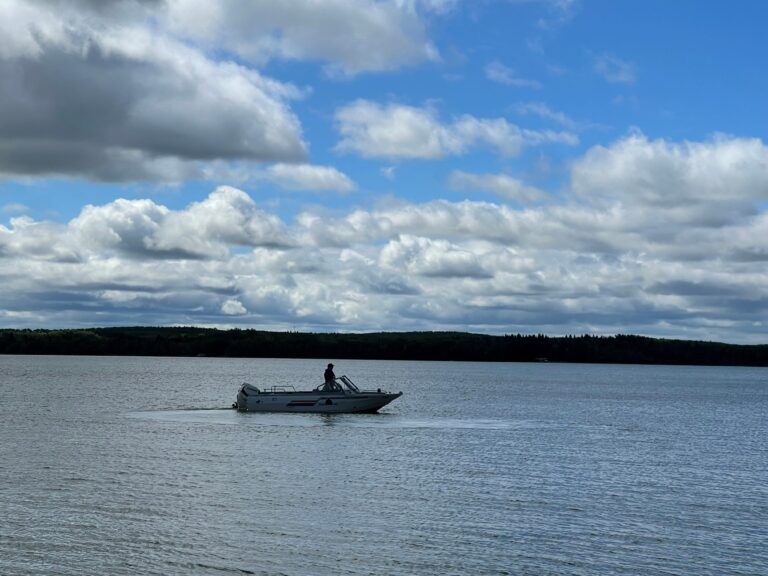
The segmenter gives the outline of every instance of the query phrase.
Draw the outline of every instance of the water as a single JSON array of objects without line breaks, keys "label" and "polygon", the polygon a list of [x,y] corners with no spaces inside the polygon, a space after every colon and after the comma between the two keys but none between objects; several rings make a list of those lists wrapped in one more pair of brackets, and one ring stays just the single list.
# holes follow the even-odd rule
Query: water
[{"label": "water", "polygon": [[768,370],[737,368],[337,361],[337,369],[363,386],[399,390],[406,394],[377,415],[240,414],[228,408],[241,381],[317,384],[325,362],[312,360],[40,357],[0,356],[0,575],[163,574],[409,575],[488,574],[573,575],[602,574],[768,574]]}]

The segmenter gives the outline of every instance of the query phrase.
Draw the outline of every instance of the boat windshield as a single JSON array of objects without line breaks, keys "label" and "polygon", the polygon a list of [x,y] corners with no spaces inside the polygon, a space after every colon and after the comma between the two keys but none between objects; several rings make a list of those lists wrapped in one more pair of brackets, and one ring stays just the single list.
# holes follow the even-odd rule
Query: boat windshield
[{"label": "boat windshield", "polygon": [[348,389],[353,392],[359,392],[359,388],[346,376],[344,375],[339,379],[346,387]]},{"label": "boat windshield", "polygon": [[342,376],[340,377],[328,382],[315,388],[315,391],[322,392],[338,392],[347,394],[360,392],[359,388],[346,376]]}]

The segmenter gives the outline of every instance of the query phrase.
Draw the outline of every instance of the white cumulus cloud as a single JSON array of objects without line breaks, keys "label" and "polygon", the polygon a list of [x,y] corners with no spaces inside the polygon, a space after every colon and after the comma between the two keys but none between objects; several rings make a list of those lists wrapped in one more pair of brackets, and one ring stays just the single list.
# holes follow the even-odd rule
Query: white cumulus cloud
[{"label": "white cumulus cloud", "polygon": [[380,104],[365,100],[358,100],[336,111],[337,125],[342,138],[337,147],[340,151],[357,153],[365,157],[431,159],[454,155],[460,155],[477,146],[486,146],[505,156],[517,155],[523,146],[549,143],[576,144],[579,138],[567,132],[540,131],[524,130],[502,118],[484,119],[465,114],[449,123],[442,123],[434,110],[398,104]]},{"label": "white cumulus cloud", "polygon": [[709,141],[676,143],[660,139],[651,141],[641,133],[633,133],[609,146],[595,146],[574,164],[572,171],[572,188],[575,193],[592,200],[610,203],[618,201],[627,206],[634,206],[638,216],[645,214],[646,218],[679,223],[720,225],[736,217],[754,212],[754,202],[768,199],[768,148],[760,139],[747,139],[718,136]]},{"label": "white cumulus cloud", "polygon": [[484,269],[476,255],[470,251],[453,244],[445,240],[437,240],[409,235],[403,235],[389,242],[381,251],[380,262],[384,267],[396,271],[403,271],[410,275],[414,274],[428,277],[451,278],[487,278],[491,276],[490,272]]},{"label": "white cumulus cloud", "polygon": [[191,204],[183,210],[172,211],[147,199],[135,200],[120,199],[102,206],[86,206],[78,217],[72,220],[68,227],[81,249],[97,252],[109,251],[140,258],[202,258],[226,258],[231,246],[282,246],[291,244],[288,232],[278,217],[260,210],[246,193],[231,187],[224,186],[218,188],[202,201]]},{"label": "white cumulus cloud", "polygon": [[420,11],[442,11],[448,7],[445,2],[412,2],[367,0],[333,0],[322,2],[307,0],[243,2],[235,0],[168,0],[165,16],[172,31],[232,51],[253,62],[263,63],[273,58],[327,61],[330,71],[345,74],[389,70],[438,58],[437,50],[430,41]]},{"label": "white cumulus cloud", "polygon": [[271,181],[288,190],[332,191],[343,192],[355,191],[356,185],[348,176],[334,167],[305,164],[293,164],[279,163],[269,167],[261,173],[261,177]]},{"label": "white cumulus cloud", "polygon": [[228,299],[222,304],[221,308],[221,312],[226,315],[242,315],[247,314],[247,310],[239,300],[235,299]]}]

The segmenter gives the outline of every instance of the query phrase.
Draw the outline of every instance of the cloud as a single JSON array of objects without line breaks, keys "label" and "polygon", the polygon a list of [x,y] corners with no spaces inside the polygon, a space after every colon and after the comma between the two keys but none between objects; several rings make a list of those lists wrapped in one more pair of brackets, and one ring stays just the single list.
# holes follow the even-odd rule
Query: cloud
[{"label": "cloud", "polygon": [[754,213],[754,203],[768,198],[768,149],[760,139],[741,139],[720,135],[708,141],[675,143],[660,139],[651,141],[640,133],[633,133],[607,147],[596,145],[574,164],[572,171],[572,189],[577,194],[605,204],[617,202],[633,207],[647,219],[674,224],[676,230],[682,225],[720,226],[740,217]]},{"label": "cloud", "polygon": [[59,241],[62,235],[63,226],[49,222],[38,222],[27,216],[20,216],[10,219],[10,227],[0,226],[0,257],[14,260],[18,258],[47,262],[53,261],[68,262],[77,262],[80,258],[78,252],[70,241]]},{"label": "cloud", "polygon": [[523,116],[533,115],[552,122],[559,125],[568,130],[577,132],[579,131],[597,127],[595,123],[574,120],[564,113],[553,109],[543,102],[527,102],[514,105],[514,111]]},{"label": "cloud", "polygon": [[226,257],[228,247],[234,246],[251,247],[256,246],[285,247],[290,246],[292,242],[284,225],[280,219],[257,208],[252,199],[243,191],[227,186],[223,186],[218,188],[204,200],[190,205],[182,211],[169,214],[161,227],[148,242],[152,250],[176,250],[203,257]]},{"label": "cloud", "polygon": [[[76,218],[69,223],[69,228],[75,241],[71,243],[80,247],[81,253],[89,251],[109,253],[115,251],[128,255],[149,256],[153,251],[151,238],[159,231],[165,219],[170,212],[166,207],[158,205],[149,199],[133,200],[118,199],[103,206],[86,205]],[[160,252],[158,256],[171,258],[172,254]]]},{"label": "cloud", "polygon": [[26,205],[19,203],[14,202],[12,203],[8,203],[4,205],[0,208],[0,212],[8,214],[17,213],[23,213],[28,211],[30,209]]},{"label": "cloud", "polygon": [[[524,208],[496,202],[438,200],[420,203],[390,201],[370,209],[358,208],[342,214],[311,208],[289,223],[257,205],[244,191],[223,187],[187,207],[171,208],[149,200],[122,200],[84,208],[79,216],[62,225],[21,216],[0,227],[0,323],[7,326],[167,323],[217,324],[318,330],[459,329],[493,332],[607,333],[638,332],[653,335],[763,342],[768,316],[768,216],[768,148],[761,140],[718,136],[699,142],[656,141],[634,132],[608,145],[593,147],[573,163],[570,179],[556,201]],[[498,174],[463,173],[458,178],[492,183]]]},{"label": "cloud", "polygon": [[432,111],[407,106],[391,104],[384,106],[364,100],[359,100],[336,111],[336,119],[342,139],[336,148],[342,151],[355,152],[367,157],[410,158],[438,158],[450,153],[460,152],[461,143],[456,141],[451,132],[441,125]]},{"label": "cloud", "polygon": [[73,239],[72,244],[81,247],[82,251],[123,255],[134,258],[173,259],[221,259],[229,256],[229,248],[235,246],[288,246],[292,243],[283,224],[277,217],[259,210],[247,194],[234,188],[221,186],[202,201],[191,204],[183,210],[174,212],[149,200],[131,200],[119,199],[103,206],[86,206],[78,217],[72,220],[68,227]]},{"label": "cloud", "polygon": [[394,180],[396,177],[396,166],[387,166],[381,168],[380,171],[381,175],[388,180]]},{"label": "cloud", "polygon": [[331,166],[324,166],[305,163],[276,163],[265,167],[262,163],[236,161],[232,162],[215,161],[207,164],[201,169],[201,178],[211,182],[217,182],[226,181],[240,186],[257,185],[266,182],[272,183],[285,190],[296,191],[324,192],[331,191],[344,194],[356,190],[357,186],[351,178],[339,170]]},{"label": "cloud", "polygon": [[263,171],[261,177],[267,180],[271,181],[288,190],[301,190],[351,192],[356,189],[355,183],[346,175],[333,167],[304,164],[288,164],[280,163],[269,167]]},{"label": "cloud", "polygon": [[337,126],[342,137],[337,147],[339,151],[356,153],[365,157],[427,159],[433,159],[462,154],[477,146],[487,146],[504,156],[513,156],[519,153],[523,146],[550,143],[576,144],[579,138],[567,132],[540,131],[524,130],[502,118],[483,119],[468,115],[464,115],[447,124],[442,124],[434,110],[397,104],[383,105],[365,100],[358,100],[336,111]]},{"label": "cloud", "polygon": [[222,304],[221,308],[221,312],[226,315],[242,315],[247,314],[247,310],[239,300],[235,299],[228,299]]},{"label": "cloud", "polygon": [[579,4],[578,0],[547,0],[548,10],[548,15],[538,20],[537,24],[541,29],[550,31],[558,29],[573,19],[577,10]]},{"label": "cloud", "polygon": [[272,59],[327,61],[330,72],[349,75],[365,72],[390,70],[438,58],[437,50],[428,39],[420,11],[447,11],[450,7],[448,2],[412,2],[361,0],[333,0],[321,3],[310,0],[293,0],[289,2],[240,2],[236,0],[168,0],[165,12],[167,26],[177,34],[226,49],[256,64],[262,64]]},{"label": "cloud", "polygon": [[421,204],[401,203],[371,211],[359,209],[351,212],[333,226],[329,226],[321,215],[309,212],[301,213],[297,219],[305,244],[321,246],[346,247],[358,243],[376,243],[396,237],[400,234],[419,235],[435,238],[467,239],[476,238],[513,243],[518,236],[520,228],[517,212],[506,206],[485,202],[436,200]]},{"label": "cloud", "polygon": [[593,70],[607,81],[611,83],[634,84],[636,81],[636,67],[633,63],[625,61],[611,54],[606,53],[595,57],[593,60]]},{"label": "cloud", "polygon": [[384,268],[396,271],[404,271],[409,275],[413,274],[427,277],[446,278],[488,278],[492,275],[483,268],[476,255],[444,240],[436,240],[408,235],[404,235],[389,242],[381,251],[379,261]]},{"label": "cloud", "polygon": [[494,82],[508,86],[538,89],[542,87],[541,83],[537,81],[517,77],[512,69],[495,60],[484,67],[485,77]]},{"label": "cloud", "polygon": [[0,77],[5,78],[0,87],[0,173],[15,176],[69,176],[110,181],[149,180],[179,181],[199,174],[199,163],[212,160],[293,161],[305,158],[306,150],[298,120],[285,102],[300,95],[294,87],[265,78],[254,70],[233,63],[212,61],[201,51],[150,28],[145,20],[120,19],[108,8],[92,17],[77,10],[78,5],[10,0],[4,4],[3,30],[14,30],[1,41]]},{"label": "cloud", "polygon": [[175,183],[225,174],[243,182],[255,171],[255,163],[276,162],[274,167],[262,172],[284,188],[351,191],[355,184],[336,169],[303,164],[292,170],[286,165],[306,161],[308,148],[298,119],[291,109],[290,100],[302,97],[306,91],[271,79],[254,69],[274,59],[322,62],[329,73],[345,75],[390,70],[440,58],[428,37],[425,18],[452,11],[454,0],[350,0],[241,3],[234,0],[119,0],[109,2],[42,0],[8,0],[0,6],[0,121],[0,178],[63,177],[109,182],[151,181]]},{"label": "cloud", "polygon": [[464,190],[489,191],[503,198],[525,203],[538,201],[545,197],[545,193],[536,187],[528,186],[518,179],[505,174],[474,174],[456,170],[451,173],[448,180],[448,186],[455,190]]}]

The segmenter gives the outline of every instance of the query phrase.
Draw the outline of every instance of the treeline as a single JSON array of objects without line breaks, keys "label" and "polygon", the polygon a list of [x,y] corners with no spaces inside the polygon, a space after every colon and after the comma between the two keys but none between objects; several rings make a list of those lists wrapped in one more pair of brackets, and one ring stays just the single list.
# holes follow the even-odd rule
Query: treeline
[{"label": "treeline", "polygon": [[273,332],[245,329],[224,330],[199,328],[122,327],[62,330],[0,330],[0,354],[122,355],[143,356],[283,357],[333,359],[392,359],[415,360],[519,361],[662,364],[768,366],[768,345],[739,345],[711,342],[658,339],[631,335],[550,337],[542,335],[512,335],[496,336],[454,332],[389,332],[360,334],[328,333]]}]

